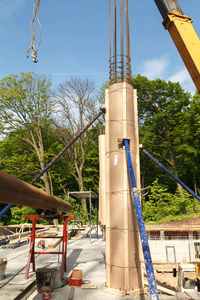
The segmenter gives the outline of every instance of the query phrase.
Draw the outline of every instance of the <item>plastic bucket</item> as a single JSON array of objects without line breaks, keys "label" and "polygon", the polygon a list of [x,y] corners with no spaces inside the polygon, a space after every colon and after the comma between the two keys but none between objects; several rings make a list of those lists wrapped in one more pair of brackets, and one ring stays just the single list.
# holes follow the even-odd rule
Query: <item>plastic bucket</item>
[{"label": "plastic bucket", "polygon": [[52,293],[53,289],[54,290],[56,275],[57,269],[55,268],[38,268],[36,271],[36,280],[38,293],[41,293],[42,291],[42,287],[47,286],[49,286]]},{"label": "plastic bucket", "polygon": [[3,280],[5,277],[5,272],[7,261],[7,259],[5,258],[0,258],[0,280]]}]

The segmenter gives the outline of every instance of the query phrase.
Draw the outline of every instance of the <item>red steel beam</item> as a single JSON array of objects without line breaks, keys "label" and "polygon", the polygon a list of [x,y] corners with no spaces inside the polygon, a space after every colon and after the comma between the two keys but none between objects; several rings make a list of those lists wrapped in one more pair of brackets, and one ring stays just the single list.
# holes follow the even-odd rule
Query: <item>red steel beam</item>
[{"label": "red steel beam", "polygon": [[8,174],[0,171],[0,203],[6,203],[14,205],[19,205],[26,206],[34,208],[38,208],[58,212],[69,212],[72,208],[71,204],[65,201],[45,192],[35,187]]}]

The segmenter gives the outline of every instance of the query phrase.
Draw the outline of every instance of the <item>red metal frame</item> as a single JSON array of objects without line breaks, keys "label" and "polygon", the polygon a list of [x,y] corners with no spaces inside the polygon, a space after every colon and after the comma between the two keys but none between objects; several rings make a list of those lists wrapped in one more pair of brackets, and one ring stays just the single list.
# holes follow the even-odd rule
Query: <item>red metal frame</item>
[{"label": "red metal frame", "polygon": [[[36,236],[35,232],[36,222],[37,219],[43,219],[43,217],[38,215],[33,215],[31,216],[26,216],[26,219],[32,219],[32,228],[31,235],[30,248],[26,270],[25,277],[27,280],[29,272],[31,262],[32,264],[32,269],[34,273],[35,271],[35,254],[62,254],[61,273],[61,279],[65,278],[63,273],[67,271],[66,254],[67,256],[67,220],[72,219],[74,219],[74,216],[59,216],[55,218],[59,220],[64,220],[63,229],[63,235],[61,236]],[[35,239],[40,239],[42,238],[61,238],[62,240],[62,251],[58,252],[35,252]]]}]

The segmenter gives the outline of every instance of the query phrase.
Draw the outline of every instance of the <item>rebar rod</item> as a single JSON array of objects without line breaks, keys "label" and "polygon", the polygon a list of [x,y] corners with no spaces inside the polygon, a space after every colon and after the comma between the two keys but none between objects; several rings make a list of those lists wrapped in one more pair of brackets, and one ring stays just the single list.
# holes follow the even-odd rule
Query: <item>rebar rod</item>
[{"label": "rebar rod", "polygon": [[121,40],[121,79],[123,83],[124,80],[124,0],[120,0],[120,24]]},{"label": "rebar rod", "polygon": [[126,76],[129,81],[130,77],[129,79],[131,71],[130,62],[130,40],[129,23],[129,9],[128,0],[125,0],[125,10],[126,26]]},{"label": "rebar rod", "polygon": [[114,61],[113,66],[113,70],[114,74],[113,75],[115,81],[117,78],[117,27],[116,29],[117,24],[115,23],[117,23],[116,12],[116,0],[114,0],[114,13],[113,20],[114,24],[113,28],[114,26],[113,32],[114,36],[113,37],[113,57]]},{"label": "rebar rod", "polygon": [[110,68],[111,66],[111,59],[112,55],[111,40],[111,14],[110,1],[112,0],[109,0],[109,54]]}]

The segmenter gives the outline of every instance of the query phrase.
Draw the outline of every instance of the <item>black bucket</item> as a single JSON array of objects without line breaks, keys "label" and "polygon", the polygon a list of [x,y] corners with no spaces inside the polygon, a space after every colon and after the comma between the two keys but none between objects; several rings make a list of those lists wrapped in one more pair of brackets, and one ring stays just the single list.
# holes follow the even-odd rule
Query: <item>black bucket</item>
[{"label": "black bucket", "polygon": [[7,259],[5,258],[0,258],[0,280],[3,280],[5,277],[5,272],[7,261]]},{"label": "black bucket", "polygon": [[54,289],[56,276],[57,269],[55,268],[38,268],[36,271],[36,278],[38,294],[42,292],[42,287],[45,286],[49,286],[51,291],[51,293]]}]

